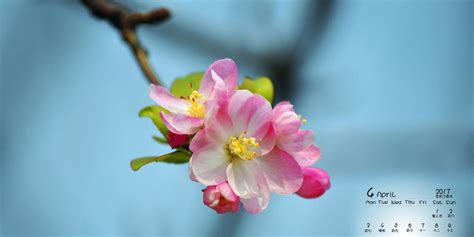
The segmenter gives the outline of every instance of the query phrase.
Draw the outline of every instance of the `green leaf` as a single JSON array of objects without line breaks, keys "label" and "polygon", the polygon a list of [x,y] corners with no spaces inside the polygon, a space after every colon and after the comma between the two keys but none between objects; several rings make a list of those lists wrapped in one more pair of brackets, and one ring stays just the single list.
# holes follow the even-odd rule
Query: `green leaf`
[{"label": "green leaf", "polygon": [[161,107],[156,105],[151,105],[153,106],[148,106],[142,109],[139,113],[139,117],[148,117],[152,120],[155,125],[163,135],[166,138],[168,134],[168,130],[165,125],[160,116],[160,112],[162,111],[166,112],[168,111]]},{"label": "green leaf", "polygon": [[245,89],[250,91],[250,92],[258,94],[262,96],[266,99],[271,103],[273,103],[274,95],[274,89],[272,81],[267,77],[259,77],[255,79],[254,79],[247,77],[245,77],[241,85],[240,84],[239,89]]},{"label": "green leaf", "polygon": [[179,164],[188,163],[191,156],[191,152],[179,151],[176,151],[160,156],[144,157],[135,159],[130,162],[130,167],[131,165],[132,170],[137,171],[143,166],[153,162],[163,162],[168,163]]},{"label": "green leaf", "polygon": [[189,96],[192,92],[194,90],[198,91],[200,87],[200,83],[204,74],[203,72],[196,72],[187,75],[183,77],[176,78],[173,82],[170,88],[171,93],[176,96],[178,97],[185,96]]},{"label": "green leaf", "polygon": [[153,139],[157,142],[163,144],[168,144],[168,143],[167,139],[166,139],[162,137],[156,136],[152,136]]}]

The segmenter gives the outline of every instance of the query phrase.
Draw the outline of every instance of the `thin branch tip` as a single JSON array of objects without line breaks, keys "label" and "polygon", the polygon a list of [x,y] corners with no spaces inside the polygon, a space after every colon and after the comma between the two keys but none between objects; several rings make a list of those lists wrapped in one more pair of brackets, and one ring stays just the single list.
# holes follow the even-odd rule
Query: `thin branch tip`
[{"label": "thin branch tip", "polygon": [[128,44],[132,51],[139,66],[149,82],[157,85],[161,85],[160,80],[153,70],[149,62],[147,51],[141,44],[136,33],[135,28],[142,24],[155,24],[163,22],[169,18],[171,14],[169,10],[165,8],[160,8],[152,10],[148,12],[133,12],[121,5],[117,3],[105,0],[81,0],[82,4],[89,9],[92,15],[99,19],[102,19],[108,22],[121,33],[123,40]]}]

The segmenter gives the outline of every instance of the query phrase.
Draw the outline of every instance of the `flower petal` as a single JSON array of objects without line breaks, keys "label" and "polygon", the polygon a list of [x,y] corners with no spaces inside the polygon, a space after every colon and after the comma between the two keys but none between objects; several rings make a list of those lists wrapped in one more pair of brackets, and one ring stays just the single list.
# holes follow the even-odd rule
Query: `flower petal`
[{"label": "flower petal", "polygon": [[187,145],[189,143],[190,137],[189,135],[177,134],[176,134],[172,132],[168,132],[167,139],[168,142],[171,148],[176,148],[178,147]]},{"label": "flower petal", "polygon": [[239,197],[244,198],[249,198],[258,196],[261,191],[266,188],[265,180],[258,170],[257,163],[253,160],[248,161],[235,158],[227,168],[226,172],[228,181],[232,189]]},{"label": "flower petal", "polygon": [[218,144],[213,143],[208,145],[208,146],[193,153],[190,161],[190,165],[196,179],[201,183],[208,186],[212,185],[216,185],[223,182],[227,181],[226,174],[226,169],[230,162],[230,158],[227,154],[223,147]]},{"label": "flower petal", "polygon": [[303,181],[303,176],[302,171],[300,166],[290,155],[283,151],[275,147],[271,152],[264,156],[254,159],[258,162],[259,170],[261,171],[265,178],[266,183],[270,192],[284,195],[296,192],[300,187]]},{"label": "flower petal", "polygon": [[215,105],[217,105],[221,106],[227,103],[228,99],[234,92],[234,90],[232,91],[227,91],[226,89],[218,87],[215,87],[212,94],[214,94],[212,96],[208,97],[207,97],[206,101],[205,106],[207,109],[211,108]]},{"label": "flower petal", "polygon": [[149,95],[156,103],[172,113],[176,113],[187,114],[187,109],[188,111],[189,104],[187,101],[177,97],[173,96],[169,91],[162,87],[157,85],[152,84],[151,86],[150,84],[150,90]]},{"label": "flower petal", "polygon": [[199,131],[200,127],[204,124],[204,120],[200,118],[192,117],[182,114],[175,113],[167,114],[163,112],[159,112],[162,119],[169,131],[170,131],[177,134],[193,134]]},{"label": "flower petal", "polygon": [[266,154],[275,148],[276,138],[274,128],[273,126],[270,126],[267,133],[264,137],[259,140],[259,148],[257,151],[260,157],[261,156]]},{"label": "flower petal", "polygon": [[198,131],[194,137],[193,137],[189,146],[189,148],[192,152],[196,152],[201,149],[205,147],[211,143],[212,141],[207,138],[206,133],[206,129],[202,129]]},{"label": "flower petal", "polygon": [[273,110],[273,121],[275,125],[276,135],[281,136],[287,135],[295,133],[300,129],[301,125],[301,120],[298,116],[293,110],[293,106],[287,101],[277,104]]},{"label": "flower petal", "polygon": [[308,130],[299,130],[298,132],[290,135],[278,137],[277,140],[277,146],[281,148],[283,150],[290,153],[296,151],[300,151],[312,144],[314,141],[314,134],[312,131]]},{"label": "flower petal", "polygon": [[293,106],[289,101],[283,101],[275,105],[275,106],[273,110],[275,114],[279,114],[290,111],[294,113]]},{"label": "flower petal", "polygon": [[190,164],[192,159],[192,157],[189,161],[188,169],[189,177],[192,181],[199,182],[196,177],[192,169]]},{"label": "flower petal", "polygon": [[208,112],[205,119],[205,124],[204,124],[206,132],[206,136],[208,140],[214,141],[222,144],[227,142],[230,137],[234,135],[233,131],[234,131],[232,122],[227,112],[227,105],[222,106],[214,105]]},{"label": "flower petal", "polygon": [[297,161],[300,166],[309,166],[313,164],[319,160],[320,158],[320,148],[313,144],[300,151],[291,153],[291,156]]},{"label": "flower petal", "polygon": [[247,129],[247,125],[250,117],[257,109],[257,105],[252,106],[253,100],[251,100],[253,94],[248,91],[244,90],[237,90],[234,94],[229,100],[227,111],[232,121],[234,132],[238,135]]},{"label": "flower petal", "polygon": [[246,130],[247,136],[254,137],[258,140],[262,139],[263,137],[267,135],[268,131],[272,125],[272,111],[270,103],[262,97],[245,90],[237,90],[229,100],[228,111],[230,117],[234,128],[234,132],[239,134]]},{"label": "flower petal", "polygon": [[267,208],[268,205],[270,200],[270,193],[268,192],[261,192],[258,196],[251,198],[245,199],[241,198],[240,200],[244,206],[245,210],[250,213],[252,214],[256,214]]},{"label": "flower petal", "polygon": [[225,89],[226,91],[231,92],[236,89],[237,85],[238,76],[238,72],[236,63],[231,59],[226,58],[218,60],[211,64],[205,73],[201,82],[200,93],[204,93],[207,97],[212,99],[215,95],[214,94],[214,89],[217,88]]},{"label": "flower petal", "polygon": [[235,194],[228,183],[227,182],[225,183],[219,184],[217,187],[222,196],[227,200],[231,201],[233,202],[238,201],[239,197],[236,195]]},{"label": "flower petal", "polygon": [[217,206],[219,202],[220,196],[220,194],[217,189],[217,186],[208,186],[207,188],[203,190],[203,203],[206,205],[210,206],[211,208]]}]

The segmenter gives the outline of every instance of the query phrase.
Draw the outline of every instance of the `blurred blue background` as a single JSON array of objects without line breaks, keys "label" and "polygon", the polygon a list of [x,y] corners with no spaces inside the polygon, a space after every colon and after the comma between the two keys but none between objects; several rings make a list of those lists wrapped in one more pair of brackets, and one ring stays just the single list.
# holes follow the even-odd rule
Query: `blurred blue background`
[{"label": "blurred blue background", "polygon": [[306,127],[315,131],[317,144],[322,148],[323,158],[317,165],[332,174],[332,188],[320,199],[304,200],[294,195],[286,197],[273,195],[269,208],[258,216],[241,212],[236,215],[218,215],[202,204],[202,185],[189,181],[186,165],[152,164],[135,173],[129,168],[129,161],[136,157],[161,154],[171,149],[153,142],[151,136],[158,133],[150,121],[138,118],[138,110],[153,103],[147,96],[148,86],[131,53],[118,34],[110,25],[91,16],[81,4],[71,1],[7,1],[0,2],[0,100],[1,106],[0,169],[0,235],[66,236],[77,235],[218,235],[222,236],[279,235],[293,236],[318,234],[343,236],[360,234],[364,223],[371,217],[361,204],[368,187],[374,186],[422,195],[438,186],[449,186],[456,190],[458,200],[457,233],[464,237],[473,234],[473,156],[473,41],[473,1],[257,1],[122,1],[124,5],[136,10],[147,10],[164,5],[172,10],[172,19],[162,25],[140,27],[139,36],[149,52],[152,65],[168,86],[175,77],[194,71],[202,71],[216,59],[230,57],[238,63],[240,77],[268,75],[275,80],[278,100],[291,100],[299,113],[309,120]]}]

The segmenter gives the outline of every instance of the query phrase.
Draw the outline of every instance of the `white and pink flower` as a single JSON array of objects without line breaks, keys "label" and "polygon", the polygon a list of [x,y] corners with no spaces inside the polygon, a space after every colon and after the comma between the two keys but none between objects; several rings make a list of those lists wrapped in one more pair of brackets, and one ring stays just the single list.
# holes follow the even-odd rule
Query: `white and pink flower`
[{"label": "white and pink flower", "polygon": [[204,119],[209,109],[213,103],[221,103],[218,101],[224,101],[233,94],[237,86],[238,73],[237,66],[233,60],[229,59],[221,59],[212,64],[205,73],[202,80],[198,91],[194,90],[189,97],[176,97],[163,87],[156,85],[151,85],[150,96],[156,103],[170,112],[169,114],[162,112],[160,114],[168,130],[176,134],[194,134],[201,128],[204,123]]},{"label": "white and pink flower", "polygon": [[251,213],[257,213],[266,208],[269,202],[271,192],[279,194],[290,194],[296,192],[300,187],[303,180],[302,172],[299,164],[287,153],[275,146],[275,133],[272,120],[273,115],[270,103],[260,96],[245,90],[238,90],[229,99],[226,104],[216,105],[209,111],[210,115],[205,121],[204,128],[197,133],[191,142],[190,148],[193,153],[190,163],[191,170],[196,180],[205,185],[209,186],[227,182],[243,204],[245,209]]},{"label": "white and pink flower", "polygon": [[285,151],[293,157],[302,168],[304,179],[300,189],[295,193],[304,198],[316,198],[322,196],[330,187],[330,181],[329,174],[325,171],[319,168],[309,167],[320,159],[320,148],[314,144],[314,135],[312,131],[300,129],[305,120],[295,113],[292,104],[286,101],[278,103],[273,110],[273,122],[275,127],[276,139],[276,146]]},{"label": "white and pink flower", "polygon": [[292,103],[285,101],[277,104],[273,110],[273,122],[275,127],[276,141],[276,146],[290,154],[301,166],[310,166],[319,160],[320,156],[320,149],[314,143],[314,135],[312,131],[300,129],[303,122],[303,119],[294,112]]}]

